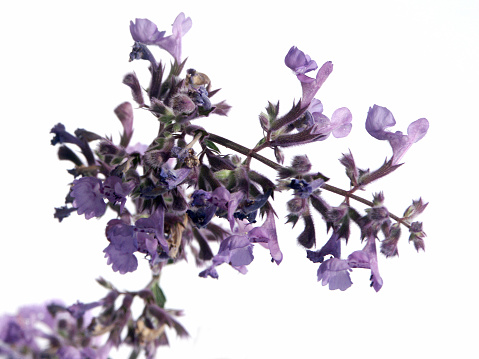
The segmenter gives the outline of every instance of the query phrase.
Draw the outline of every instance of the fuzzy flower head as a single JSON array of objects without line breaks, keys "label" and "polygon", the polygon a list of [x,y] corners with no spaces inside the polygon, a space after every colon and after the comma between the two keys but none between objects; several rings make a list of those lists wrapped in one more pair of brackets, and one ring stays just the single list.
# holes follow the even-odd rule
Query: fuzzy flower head
[{"label": "fuzzy flower head", "polygon": [[405,135],[400,131],[396,131],[395,133],[385,130],[389,127],[394,126],[396,122],[391,112],[387,108],[375,105],[369,110],[366,122],[366,129],[370,135],[379,140],[388,140],[393,150],[392,164],[394,165],[398,164],[401,159],[413,143],[417,142],[425,136],[429,127],[429,122],[424,117],[413,122],[408,126],[407,135]]}]

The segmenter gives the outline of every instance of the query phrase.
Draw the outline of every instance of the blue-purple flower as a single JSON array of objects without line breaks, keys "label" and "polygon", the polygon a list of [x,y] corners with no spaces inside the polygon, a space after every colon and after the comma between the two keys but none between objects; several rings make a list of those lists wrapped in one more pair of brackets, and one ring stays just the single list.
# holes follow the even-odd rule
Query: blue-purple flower
[{"label": "blue-purple flower", "polygon": [[134,254],[138,249],[138,245],[136,233],[133,227],[122,222],[121,220],[114,219],[109,222],[106,231],[106,235],[110,243],[104,250],[105,258],[108,258],[107,265],[112,264],[113,271],[118,271],[122,274],[135,271],[137,269],[138,263],[137,259]]},{"label": "blue-purple flower", "polygon": [[370,135],[379,140],[388,140],[393,150],[392,165],[398,164],[401,159],[410,147],[425,136],[429,127],[429,123],[426,118],[421,118],[413,122],[408,126],[407,135],[404,135],[400,130],[394,133],[386,130],[389,127],[394,126],[396,122],[391,112],[387,108],[375,105],[369,109],[366,121],[366,129]]},{"label": "blue-purple flower", "polygon": [[285,58],[285,62],[286,66],[293,70],[296,75],[303,74],[317,69],[318,66],[314,60],[311,60],[310,56],[305,54],[295,46],[292,46],[289,51]]},{"label": "blue-purple flower", "polygon": [[204,277],[210,276],[214,278],[219,278],[215,268],[219,265],[225,263],[229,264],[240,272],[244,274],[247,272],[246,266],[252,262],[254,258],[252,251],[253,251],[253,246],[247,236],[243,235],[235,235],[225,238],[221,243],[217,254],[213,257],[211,266],[199,274],[199,276]]},{"label": "blue-purple flower", "polygon": [[71,196],[74,198],[73,205],[76,208],[79,215],[84,214],[86,219],[89,219],[95,217],[100,217],[106,212],[106,205],[103,199],[103,185],[100,179],[93,177],[83,177],[73,181],[73,184],[71,192]]}]

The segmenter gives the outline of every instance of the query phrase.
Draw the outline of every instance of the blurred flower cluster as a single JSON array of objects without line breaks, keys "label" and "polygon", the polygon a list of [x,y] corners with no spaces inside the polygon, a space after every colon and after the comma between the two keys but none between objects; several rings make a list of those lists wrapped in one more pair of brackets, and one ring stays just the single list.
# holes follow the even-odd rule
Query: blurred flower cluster
[{"label": "blurred flower cluster", "polygon": [[[333,137],[346,137],[352,129],[352,114],[347,107],[338,108],[328,117],[316,95],[333,70],[332,62],[328,61],[321,66],[294,45],[285,56],[285,64],[299,80],[302,90],[302,98],[281,116],[278,103],[268,103],[265,111],[259,115],[260,134],[256,147],[249,149],[240,144],[241,139],[226,139],[194,123],[195,119],[211,116],[227,116],[230,107],[226,102],[212,99],[218,92],[207,75],[185,65],[181,50],[182,37],[191,29],[192,21],[181,12],[173,23],[172,35],[167,36],[149,19],[137,19],[129,25],[134,42],[129,59],[147,61],[151,77],[148,84],[141,85],[135,73],[126,74],[122,82],[131,89],[135,108],[152,113],[158,124],[158,132],[144,143],[131,144],[134,126],[134,106],[129,102],[122,103],[114,111],[123,128],[119,142],[81,128],[69,133],[61,122],[52,128],[52,145],[58,145],[58,157],[75,165],[68,172],[74,177],[63,205],[55,209],[55,216],[60,222],[75,212],[89,220],[107,215],[111,218],[106,225],[104,257],[113,270],[122,274],[136,271],[139,258],[146,258],[153,275],[143,291],[123,293],[101,278],[97,281],[109,291],[105,297],[93,303],[78,303],[68,306],[57,303],[21,309],[17,315],[5,315],[0,322],[0,352],[11,358],[23,357],[60,358],[107,358],[109,350],[120,345],[130,345],[135,356],[143,350],[147,358],[153,358],[159,345],[168,344],[165,327],[170,327],[183,337],[189,335],[175,318],[182,312],[165,308],[166,298],[159,282],[161,270],[193,256],[200,277],[220,278],[218,267],[225,264],[244,274],[254,259],[254,248],[259,246],[269,251],[272,263],[281,264],[283,257],[276,228],[275,192],[289,192],[287,223],[303,222],[304,228],[296,240],[306,251],[305,258],[319,264],[317,280],[331,289],[347,290],[352,284],[350,273],[355,267],[371,270],[371,287],[378,292],[384,284],[378,266],[378,250],[387,257],[397,256],[402,229],[406,228],[416,249],[424,249],[424,233],[421,222],[413,221],[428,205],[420,199],[413,201],[400,218],[385,208],[383,192],[373,194],[371,202],[354,193],[399,168],[401,159],[412,144],[423,138],[428,129],[428,121],[422,118],[410,124],[407,134],[386,130],[396,123],[388,108],[375,105],[369,109],[365,127],[371,137],[390,142],[393,154],[376,170],[358,168],[351,152],[342,155],[340,161],[350,181],[350,188],[344,190],[330,185],[328,177],[314,169],[307,155],[295,155],[286,167],[283,148],[303,145]],[[351,224],[358,227],[364,248],[343,256],[341,248],[349,242]],[[317,211],[326,224],[329,239],[318,247],[312,211]],[[169,67],[157,61],[150,49],[156,46],[166,51],[174,58]],[[277,178],[270,178],[253,169],[251,165],[254,159],[276,170]],[[325,191],[336,193],[341,200],[337,206],[329,204],[321,195]],[[139,316],[133,317],[130,307],[135,298],[145,307]],[[258,153],[267,148],[274,150],[275,162]],[[353,200],[367,206],[363,214],[353,207]],[[222,155],[218,145],[234,152]],[[317,70],[315,77],[307,75]]]}]

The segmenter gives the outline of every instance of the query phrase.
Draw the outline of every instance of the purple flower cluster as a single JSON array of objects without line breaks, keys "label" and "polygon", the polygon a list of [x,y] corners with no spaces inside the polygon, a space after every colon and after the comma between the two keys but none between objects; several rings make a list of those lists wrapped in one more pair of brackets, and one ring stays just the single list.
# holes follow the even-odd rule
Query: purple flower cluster
[{"label": "purple flower cluster", "polygon": [[[168,36],[147,18],[130,22],[130,32],[134,42],[129,60],[148,60],[151,78],[148,85],[142,85],[134,73],[127,74],[122,82],[130,88],[134,100],[142,110],[149,111],[159,125],[154,137],[130,146],[134,131],[134,110],[130,102],[123,102],[114,111],[123,129],[119,141],[81,129],[70,134],[61,123],[53,127],[52,145],[59,145],[58,158],[74,164],[68,172],[74,177],[63,206],[56,209],[55,216],[60,222],[74,212],[88,219],[112,215],[106,226],[106,246],[103,252],[108,265],[121,274],[131,273],[141,265],[137,258],[145,258],[152,273],[152,279],[144,290],[137,292],[120,292],[103,279],[98,282],[110,291],[104,299],[88,304],[78,303],[68,307],[56,306],[57,314],[68,315],[63,328],[71,331],[69,339],[57,338],[55,332],[60,324],[59,317],[43,310],[42,317],[54,334],[48,334],[49,348],[58,358],[103,358],[112,346],[128,343],[136,354],[143,350],[147,358],[153,358],[158,346],[168,343],[165,326],[175,329],[180,336],[188,335],[175,318],[181,312],[165,309],[166,298],[159,284],[159,276],[165,268],[192,257],[200,268],[199,277],[219,278],[218,267],[225,264],[244,274],[254,259],[254,247],[259,246],[269,250],[272,262],[278,265],[284,260],[276,227],[277,217],[273,200],[277,192],[289,191],[286,222],[295,226],[300,222],[305,226],[296,241],[305,248],[308,260],[318,264],[317,280],[331,289],[344,291],[352,285],[350,273],[357,268],[370,270],[371,286],[378,292],[384,284],[379,272],[377,244],[386,257],[397,256],[402,227],[409,229],[409,240],[417,250],[425,249],[423,225],[414,219],[428,207],[421,199],[413,202],[400,218],[386,208],[383,192],[374,194],[372,202],[356,195],[370,183],[384,177],[399,168],[401,159],[409,148],[426,135],[429,124],[424,117],[410,124],[407,133],[387,131],[396,121],[388,109],[375,105],[368,111],[365,130],[374,138],[389,141],[393,151],[393,156],[377,169],[360,169],[350,151],[340,159],[350,183],[348,191],[329,185],[329,178],[315,169],[306,155],[294,155],[290,166],[283,166],[285,158],[283,148],[311,144],[331,137],[344,139],[352,129],[352,114],[347,107],[337,108],[328,118],[317,95],[334,68],[328,60],[321,67],[309,56],[293,45],[283,60],[298,78],[302,91],[301,99],[285,114],[280,115],[279,104],[270,103],[259,117],[262,133],[252,150],[195,124],[196,119],[215,115],[226,116],[230,107],[225,101],[213,102],[212,98],[218,93],[207,75],[191,68],[183,72],[186,60],[182,60],[182,39],[192,26],[191,20],[182,13],[174,20],[172,34]],[[39,355],[43,353],[34,339],[42,336],[32,324],[17,316],[3,318],[0,324],[0,352],[15,358],[18,348]],[[352,224],[359,228],[363,249],[343,256],[343,247],[350,239]],[[317,232],[313,218],[314,210],[324,219],[329,239],[316,251]],[[151,45],[167,51],[174,59],[167,74],[166,66],[156,60],[150,50]],[[277,178],[271,179],[253,169],[252,160],[257,160],[277,171]],[[139,318],[132,318],[130,307],[135,297],[143,300],[144,309]],[[332,192],[344,199],[336,206],[330,205],[323,196],[324,191]],[[274,152],[277,161],[269,160],[258,153],[267,148]],[[100,345],[94,340],[99,333],[109,333],[107,343]],[[362,213],[354,207],[355,200],[368,206]],[[222,155],[218,145],[238,153]],[[91,318],[90,310],[101,310],[101,314]],[[81,156],[71,149],[72,144],[80,150]],[[119,306],[114,303],[121,296],[123,301]],[[86,341],[74,341],[79,335]],[[316,76],[307,75],[317,70]]]}]

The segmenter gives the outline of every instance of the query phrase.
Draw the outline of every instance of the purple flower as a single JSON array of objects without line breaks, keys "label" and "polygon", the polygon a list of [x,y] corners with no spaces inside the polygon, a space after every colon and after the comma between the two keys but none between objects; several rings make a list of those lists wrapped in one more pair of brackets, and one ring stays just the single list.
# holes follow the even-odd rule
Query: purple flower
[{"label": "purple flower", "polygon": [[376,292],[380,290],[383,284],[383,281],[379,273],[377,257],[376,246],[376,239],[374,235],[369,235],[367,241],[367,243],[363,249],[352,253],[348,257],[348,262],[351,268],[367,268],[371,269],[371,285],[375,290]]},{"label": "purple flower", "polygon": [[165,208],[162,206],[158,206],[158,208],[151,214],[149,218],[141,218],[136,221],[135,224],[139,249],[142,253],[147,253],[151,255],[150,263],[152,263],[159,259],[157,249],[159,244],[165,253],[169,253],[169,246],[167,240],[165,239],[164,226],[164,222]]},{"label": "purple flower", "polygon": [[336,258],[340,258],[341,254],[341,250],[340,233],[334,230],[332,234],[328,241],[320,250],[316,251],[307,250],[307,258],[311,260],[311,261],[315,263],[320,262],[321,264],[324,260],[324,256],[328,255],[332,255]]},{"label": "purple flower", "polygon": [[118,271],[122,274],[135,271],[137,269],[138,263],[137,258],[133,255],[138,249],[136,234],[133,227],[124,223],[120,220],[115,219],[108,222],[106,231],[106,235],[110,243],[104,250],[105,258],[108,258],[107,265],[112,264],[113,271]]},{"label": "purple flower", "polygon": [[188,32],[192,25],[192,22],[190,18],[186,18],[184,13],[180,13],[175,20],[172,27],[172,35],[164,37],[164,32],[159,32],[156,25],[148,19],[136,19],[136,23],[130,22],[130,31],[134,40],[147,45],[156,45],[170,53],[179,64],[181,61],[181,49],[182,37]]},{"label": "purple flower", "polygon": [[233,235],[224,239],[221,243],[217,254],[212,258],[212,266],[201,272],[198,276],[205,277],[210,276],[217,279],[218,275],[215,267],[224,263],[228,263],[229,264],[240,272],[244,274],[247,272],[246,266],[252,262],[254,258],[252,251],[253,251],[253,246],[247,236],[241,235]]},{"label": "purple flower", "polygon": [[[348,108],[343,107],[334,111],[330,121],[325,115],[321,116],[321,121],[317,126],[314,132],[326,135],[318,140],[325,140],[331,132],[335,138],[339,138],[346,137],[350,133],[352,126],[351,122],[352,120],[352,115]],[[314,113],[313,116],[314,119]]]},{"label": "purple flower", "polygon": [[135,185],[131,182],[124,183],[120,177],[114,176],[110,176],[104,181],[103,186],[103,193],[104,197],[108,199],[113,205],[117,202],[120,202],[120,214],[123,210],[124,206],[126,202],[126,196],[131,192]]},{"label": "purple flower", "polygon": [[193,199],[190,205],[192,208],[187,210],[186,212],[195,225],[199,228],[204,227],[211,221],[219,207],[212,203],[212,193],[202,190],[197,190],[193,192],[192,197]]},{"label": "purple flower", "polygon": [[273,260],[279,265],[283,259],[283,255],[279,247],[274,217],[274,210],[268,210],[266,219],[261,227],[257,227],[248,232],[248,236],[251,242],[255,242],[259,243],[270,250],[270,253]]},{"label": "purple flower", "polygon": [[172,31],[172,35],[164,38],[157,42],[157,45],[169,52],[176,60],[179,64],[181,61],[181,57],[182,37],[189,31],[192,26],[192,21],[190,17],[186,18],[184,13],[180,13],[174,21]]},{"label": "purple flower", "polygon": [[86,304],[79,301],[76,301],[78,302],[68,307],[67,310],[75,319],[78,319],[84,316],[85,313],[89,310],[97,307],[101,305],[103,305],[103,301],[99,301],[88,303]]},{"label": "purple flower", "polygon": [[137,18],[134,23],[130,20],[130,32],[134,40],[142,43],[147,45],[151,45],[155,44],[159,41],[164,37],[165,31],[158,31],[157,27],[154,23],[147,19],[139,19]]},{"label": "purple flower", "polygon": [[349,272],[352,270],[347,260],[343,260],[336,258],[330,258],[322,263],[319,268],[317,272],[318,281],[322,281],[322,285],[324,286],[329,284],[329,289],[332,290],[339,289],[343,291],[349,288],[352,284]]},{"label": "purple flower", "polygon": [[302,100],[301,107],[304,108],[309,106],[319,89],[329,76],[333,69],[333,65],[331,61],[324,63],[317,73],[314,79],[304,74],[317,68],[316,62],[311,60],[310,57],[295,47],[292,47],[289,51],[285,58],[286,65],[294,71],[301,83],[302,89]]},{"label": "purple flower", "polygon": [[307,198],[312,194],[313,190],[314,190],[324,184],[324,180],[320,179],[314,180],[310,183],[303,179],[300,180],[296,179],[292,179],[290,184],[287,186],[293,189],[294,189],[294,194],[299,197],[302,198]]},{"label": "purple flower", "polygon": [[71,192],[71,196],[74,198],[73,205],[76,208],[79,215],[84,214],[86,219],[89,219],[93,217],[100,217],[106,212],[106,205],[103,199],[103,186],[100,179],[93,177],[83,177],[73,181],[73,184]]},{"label": "purple flower", "polygon": [[293,70],[296,75],[303,74],[316,69],[318,67],[315,61],[311,60],[310,56],[306,55],[300,50],[296,46],[292,46],[289,51],[285,58],[285,62],[286,66]]},{"label": "purple flower", "polygon": [[391,112],[387,108],[375,105],[369,109],[366,121],[366,129],[370,135],[380,140],[388,140],[393,150],[392,165],[398,164],[401,159],[410,147],[425,136],[429,127],[428,119],[422,118],[411,123],[408,127],[408,135],[405,135],[400,131],[393,133],[385,129],[396,124],[396,122]]}]

